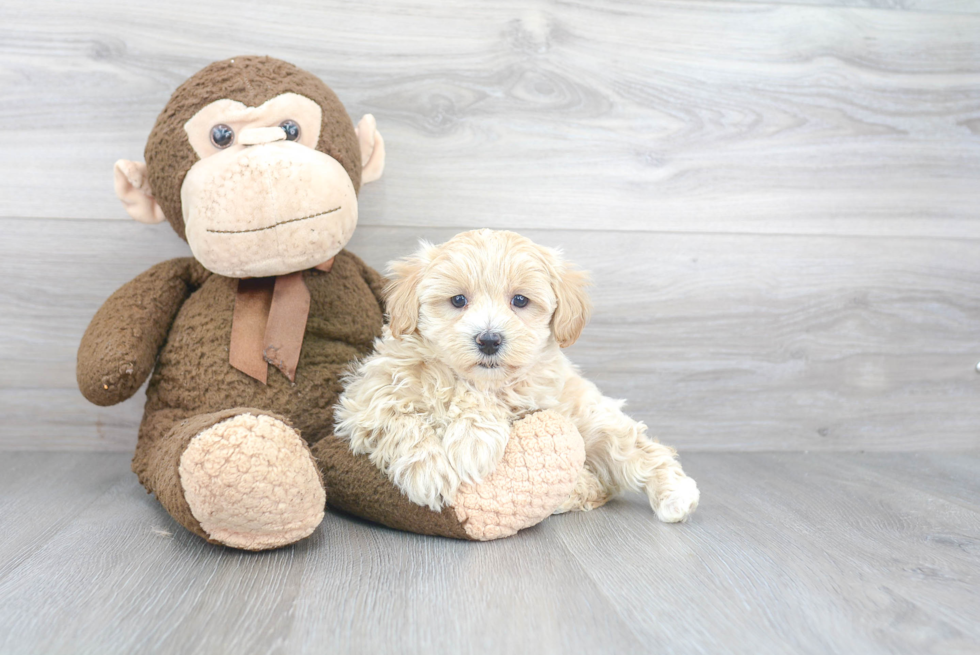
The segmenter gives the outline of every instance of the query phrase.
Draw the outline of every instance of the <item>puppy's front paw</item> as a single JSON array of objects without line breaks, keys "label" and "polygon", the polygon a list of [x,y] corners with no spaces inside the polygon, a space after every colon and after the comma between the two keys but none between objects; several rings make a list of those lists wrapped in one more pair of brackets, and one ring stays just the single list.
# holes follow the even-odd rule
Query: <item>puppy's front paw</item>
[{"label": "puppy's front paw", "polygon": [[441,511],[443,505],[452,503],[460,482],[443,450],[437,447],[418,449],[404,456],[393,459],[388,467],[388,476],[407,496],[414,503],[428,507],[434,511]]},{"label": "puppy's front paw", "polygon": [[669,523],[685,522],[697,507],[700,495],[696,482],[691,478],[684,476],[675,479],[670,484],[661,486],[657,493],[658,498],[654,506],[657,516],[661,521]]},{"label": "puppy's front paw", "polygon": [[588,511],[602,506],[609,500],[610,494],[594,474],[587,468],[583,467],[580,473],[570,496],[554,511],[555,515],[572,511]]},{"label": "puppy's front paw", "polygon": [[494,470],[502,458],[511,430],[510,424],[496,422],[476,423],[469,420],[456,420],[449,424],[443,438],[443,442],[449,461],[463,483],[479,484]]}]

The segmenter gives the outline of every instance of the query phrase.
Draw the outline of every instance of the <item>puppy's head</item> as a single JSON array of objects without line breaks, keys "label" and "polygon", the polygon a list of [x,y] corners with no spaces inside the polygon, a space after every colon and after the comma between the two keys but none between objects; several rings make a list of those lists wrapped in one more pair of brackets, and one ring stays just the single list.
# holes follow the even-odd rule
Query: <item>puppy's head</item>
[{"label": "puppy's head", "polygon": [[462,233],[440,246],[423,243],[422,248],[412,256],[392,262],[389,267],[390,282],[386,295],[392,335],[396,337],[417,333],[432,346],[433,351],[463,377],[501,383],[532,366],[545,349],[556,344],[565,347],[575,342],[589,317],[592,305],[585,290],[589,276],[569,267],[555,250],[539,246],[514,232],[484,230]]}]

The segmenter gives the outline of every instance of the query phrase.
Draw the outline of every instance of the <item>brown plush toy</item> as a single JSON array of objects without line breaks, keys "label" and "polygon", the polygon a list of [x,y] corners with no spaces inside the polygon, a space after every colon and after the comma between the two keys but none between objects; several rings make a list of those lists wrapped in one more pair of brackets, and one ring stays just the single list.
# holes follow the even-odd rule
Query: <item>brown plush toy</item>
[{"label": "brown plush toy", "polygon": [[[310,535],[323,518],[325,503],[399,529],[469,539],[500,538],[544,519],[568,496],[585,455],[578,434],[556,416],[544,412],[517,423],[502,464],[482,485],[462,491],[454,506],[437,513],[409,502],[365,456],[353,457],[345,442],[333,437],[333,408],[350,362],[369,353],[383,326],[385,280],[353,254],[343,250],[357,223],[357,194],[361,184],[381,177],[385,146],[370,114],[355,128],[335,94],[320,79],[285,62],[265,57],[239,57],[209,65],[176,89],[148,138],[144,164],[120,160],[115,167],[115,189],[132,217],[147,224],[166,220],[189,243],[193,256],[158,264],[116,291],[98,311],[84,335],[78,352],[77,377],[82,394],[96,405],[115,405],[133,395],[152,372],[132,469],[180,525],[212,542],[253,551],[283,546]],[[547,487],[528,481],[527,468],[553,468]]]}]

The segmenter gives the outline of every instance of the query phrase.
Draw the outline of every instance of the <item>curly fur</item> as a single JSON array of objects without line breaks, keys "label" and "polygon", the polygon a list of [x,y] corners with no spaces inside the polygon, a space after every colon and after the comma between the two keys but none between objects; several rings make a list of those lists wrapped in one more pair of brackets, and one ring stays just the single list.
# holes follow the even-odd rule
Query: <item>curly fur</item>
[{"label": "curly fur", "polygon": [[[586,510],[600,506],[623,489],[644,491],[661,521],[684,521],[697,506],[699,495],[695,482],[684,474],[673,450],[646,437],[646,426],[621,412],[622,402],[603,396],[560,351],[576,341],[587,321],[592,307],[586,291],[589,276],[570,267],[555,250],[536,245],[526,238],[508,231],[479,230],[460,234],[439,247],[424,243],[418,253],[392,263],[386,297],[390,321],[374,351],[348,377],[336,411],[336,435],[349,440],[353,453],[366,454],[413,502],[436,510],[452,504],[460,483],[478,483],[491,473],[501,458],[514,421],[533,412],[550,409],[571,418],[585,441],[586,464],[571,496],[557,511]],[[489,356],[478,349],[475,337],[490,330],[502,336],[500,351]],[[530,300],[525,308],[516,307],[511,301],[517,293]],[[454,307],[450,299],[461,294],[468,300],[465,308]]]}]

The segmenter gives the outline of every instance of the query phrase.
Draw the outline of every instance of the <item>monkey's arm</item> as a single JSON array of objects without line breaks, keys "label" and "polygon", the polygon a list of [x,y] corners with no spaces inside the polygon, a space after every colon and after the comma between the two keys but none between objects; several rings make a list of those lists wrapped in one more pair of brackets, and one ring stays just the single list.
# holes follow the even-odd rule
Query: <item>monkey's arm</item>
[{"label": "monkey's arm", "polygon": [[211,274],[192,258],[179,258],[160,263],[136,277],[116,291],[101,307],[91,321],[79,346],[76,371],[77,382],[82,393],[90,402],[102,406],[113,405],[129,398],[136,392],[151,372],[174,319],[185,300]]}]

